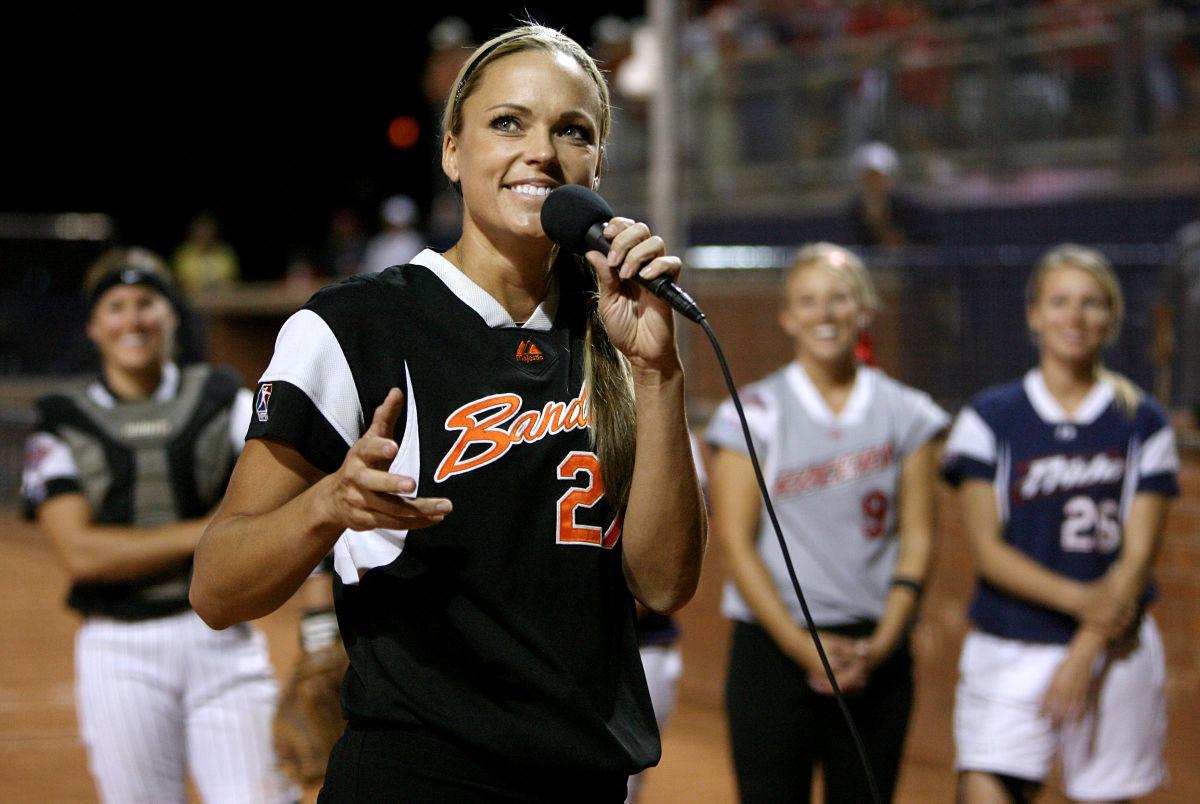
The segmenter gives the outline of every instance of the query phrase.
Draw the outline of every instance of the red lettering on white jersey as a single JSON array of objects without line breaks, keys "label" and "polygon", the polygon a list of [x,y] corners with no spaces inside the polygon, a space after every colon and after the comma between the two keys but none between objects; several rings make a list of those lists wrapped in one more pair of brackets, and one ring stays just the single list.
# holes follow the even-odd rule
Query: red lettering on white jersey
[{"label": "red lettering on white jersey", "polygon": [[883,470],[892,465],[895,456],[891,444],[884,444],[855,453],[843,455],[824,463],[781,472],[774,484],[774,493],[780,495],[801,493],[851,482],[871,473]]}]

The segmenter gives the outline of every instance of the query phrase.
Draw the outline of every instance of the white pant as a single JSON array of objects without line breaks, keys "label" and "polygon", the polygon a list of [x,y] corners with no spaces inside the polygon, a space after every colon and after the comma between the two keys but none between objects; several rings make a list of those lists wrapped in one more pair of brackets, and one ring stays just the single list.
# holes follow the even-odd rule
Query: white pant
[{"label": "white pant", "polygon": [[1153,619],[1146,614],[1139,630],[1139,646],[1130,654],[1109,663],[1102,681],[1098,703],[1079,719],[1055,727],[1039,713],[1040,704],[1067,650],[1066,646],[1019,642],[975,631],[968,634],[961,653],[955,711],[956,769],[983,771],[1040,782],[1048,775],[1055,753],[1061,753],[1063,782],[1068,796],[1077,800],[1130,799],[1146,795],[1166,780],[1162,755],[1166,729],[1165,684],[1165,659],[1159,634]]},{"label": "white pant", "polygon": [[76,637],[76,695],[82,737],[88,752],[90,769],[105,802],[186,802],[185,771],[190,769],[204,802],[294,802],[299,794],[278,772],[270,736],[277,692],[262,633],[245,624],[221,631],[212,631],[191,611],[164,617],[133,623],[92,616],[83,623]]},{"label": "white pant", "polygon": [[[655,716],[658,727],[661,732],[669,715],[673,709],[676,700],[678,683],[682,670],[682,659],[679,647],[673,645],[644,645],[639,649]],[[629,777],[626,802],[634,802],[645,772]]]}]

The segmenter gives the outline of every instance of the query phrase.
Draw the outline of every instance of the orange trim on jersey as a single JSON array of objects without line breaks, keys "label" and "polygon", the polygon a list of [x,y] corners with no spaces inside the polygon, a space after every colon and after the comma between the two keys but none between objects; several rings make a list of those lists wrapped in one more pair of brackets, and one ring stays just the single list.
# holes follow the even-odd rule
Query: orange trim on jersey
[{"label": "orange trim on jersey", "polygon": [[[533,443],[547,436],[586,427],[591,423],[586,384],[576,398],[567,403],[559,401],[547,402],[540,411],[531,410],[518,413],[524,401],[518,394],[494,394],[465,404],[450,414],[445,421],[445,428],[450,431],[458,430],[460,435],[440,463],[434,475],[435,482],[441,482],[455,475],[472,471],[496,461],[518,443]],[[464,456],[476,446],[483,450],[468,458]]]}]

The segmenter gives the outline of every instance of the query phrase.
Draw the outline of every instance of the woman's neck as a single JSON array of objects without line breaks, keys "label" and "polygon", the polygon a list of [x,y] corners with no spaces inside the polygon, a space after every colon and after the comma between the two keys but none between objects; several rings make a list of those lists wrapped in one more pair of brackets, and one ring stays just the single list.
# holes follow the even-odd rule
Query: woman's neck
[{"label": "woman's neck", "polygon": [[1065,412],[1072,414],[1088,395],[1099,378],[1099,365],[1095,363],[1065,363],[1048,358],[1044,356],[1040,362],[1040,368],[1045,385],[1050,394]]},{"label": "woman's neck", "polygon": [[848,399],[854,385],[857,373],[857,363],[852,355],[845,359],[829,362],[815,360],[801,353],[797,359],[816,389],[834,413],[840,413]]},{"label": "woman's neck", "polygon": [[117,397],[127,400],[147,399],[157,390],[162,381],[164,370],[164,366],[160,364],[153,364],[142,370],[128,370],[107,364],[103,368],[104,380],[108,387]]},{"label": "woman's neck", "polygon": [[509,313],[515,321],[526,321],[545,298],[550,274],[552,246],[548,243],[537,243],[522,251],[501,250],[477,231],[469,231],[445,253],[445,258],[498,301]]}]

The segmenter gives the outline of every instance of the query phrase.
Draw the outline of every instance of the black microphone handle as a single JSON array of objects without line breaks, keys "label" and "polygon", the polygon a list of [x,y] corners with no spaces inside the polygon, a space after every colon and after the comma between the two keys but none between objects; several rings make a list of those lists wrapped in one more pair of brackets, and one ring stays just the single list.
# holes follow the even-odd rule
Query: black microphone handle
[{"label": "black microphone handle", "polygon": [[[635,275],[634,280],[670,305],[675,310],[690,320],[698,324],[707,317],[689,294],[667,276],[661,276],[651,280]],[[588,250],[595,250],[607,255],[611,248],[611,243],[602,233],[608,222],[598,222],[589,227],[584,238]]]}]

